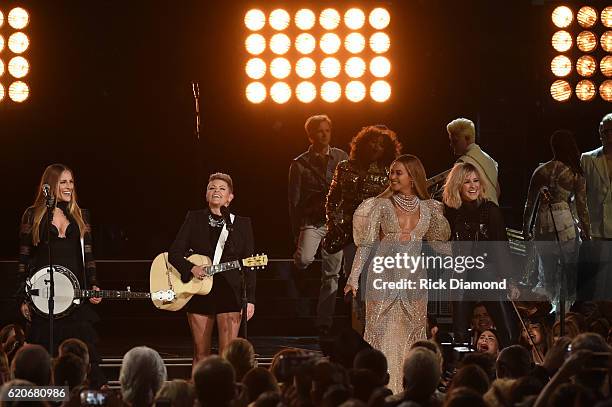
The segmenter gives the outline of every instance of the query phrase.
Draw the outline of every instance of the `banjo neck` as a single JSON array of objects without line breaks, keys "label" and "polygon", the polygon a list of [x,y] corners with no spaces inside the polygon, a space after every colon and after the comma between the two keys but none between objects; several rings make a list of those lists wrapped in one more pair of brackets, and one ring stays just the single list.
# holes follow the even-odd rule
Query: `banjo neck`
[{"label": "banjo neck", "polygon": [[74,289],[75,298],[87,298],[120,299],[129,299],[133,298],[138,299],[146,299],[151,298],[151,294],[147,292],[134,292],[130,291],[108,290],[92,290]]}]

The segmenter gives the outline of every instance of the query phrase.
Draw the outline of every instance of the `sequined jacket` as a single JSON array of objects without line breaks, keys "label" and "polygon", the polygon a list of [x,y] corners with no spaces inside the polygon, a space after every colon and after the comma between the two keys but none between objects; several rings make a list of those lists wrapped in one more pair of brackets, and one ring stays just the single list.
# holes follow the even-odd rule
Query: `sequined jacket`
[{"label": "sequined jacket", "polygon": [[[330,246],[343,246],[353,242],[352,232],[353,228],[352,222],[354,213],[358,206],[366,199],[377,196],[388,187],[389,168],[382,167],[377,163],[372,163],[366,171],[359,169],[356,164],[355,160],[346,160],[339,163],[336,168],[327,199],[326,204],[326,213],[328,232],[326,239]],[[344,242],[331,242],[336,234],[338,239],[344,239]]]}]

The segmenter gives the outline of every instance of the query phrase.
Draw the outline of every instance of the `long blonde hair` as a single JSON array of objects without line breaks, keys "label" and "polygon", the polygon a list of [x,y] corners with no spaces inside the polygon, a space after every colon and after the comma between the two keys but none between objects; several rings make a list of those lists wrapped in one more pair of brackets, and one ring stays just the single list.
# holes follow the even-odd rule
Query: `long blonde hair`
[{"label": "long blonde hair", "polygon": [[478,168],[469,163],[456,163],[453,167],[448,175],[444,186],[443,197],[443,202],[449,207],[457,209],[462,205],[461,190],[467,176],[471,173],[475,173],[480,181],[480,187],[479,191],[478,202],[484,200],[485,188],[485,183]]},{"label": "long blonde hair", "polygon": [[[418,198],[422,200],[425,199],[430,199],[430,195],[427,189],[426,172],[419,158],[410,154],[405,154],[398,157],[392,162],[390,167],[397,162],[403,165],[413,180],[413,191]],[[386,190],[381,193],[379,197],[389,198],[393,195],[393,191],[389,185]]]},{"label": "long blonde hair", "polygon": [[[32,206],[33,211],[32,238],[32,243],[35,247],[40,241],[40,224],[46,212],[46,200],[42,190],[44,184],[48,184],[53,194],[57,191],[59,181],[61,174],[65,171],[69,171],[74,179],[74,174],[70,168],[62,164],[52,164],[47,167],[42,175],[38,189],[38,193]],[[77,205],[76,184],[72,192],[71,199],[67,207],[68,212],[75,220],[80,230],[81,237],[83,237],[85,232],[85,223],[83,219],[81,208]],[[57,205],[57,196],[56,203]]]}]

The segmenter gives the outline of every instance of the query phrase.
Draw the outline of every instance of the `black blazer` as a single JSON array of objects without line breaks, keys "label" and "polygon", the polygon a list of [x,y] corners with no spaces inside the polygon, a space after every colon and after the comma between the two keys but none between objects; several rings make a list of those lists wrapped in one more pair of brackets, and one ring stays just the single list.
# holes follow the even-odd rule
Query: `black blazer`
[{"label": "black blazer", "polygon": [[[208,256],[212,261],[216,246],[212,246],[208,221],[209,209],[188,211],[184,222],[169,250],[169,262],[180,272],[183,281],[189,281],[192,276],[191,269],[194,265],[185,259],[190,249],[195,253]],[[253,233],[250,218],[236,215],[233,224],[233,230],[228,237],[220,261],[224,262],[242,259],[253,255],[254,243]],[[238,299],[241,297],[240,291],[241,287],[240,270],[229,270],[220,273],[231,285]],[[244,268],[247,287],[247,298],[249,303],[255,303],[256,272],[248,268]]]}]

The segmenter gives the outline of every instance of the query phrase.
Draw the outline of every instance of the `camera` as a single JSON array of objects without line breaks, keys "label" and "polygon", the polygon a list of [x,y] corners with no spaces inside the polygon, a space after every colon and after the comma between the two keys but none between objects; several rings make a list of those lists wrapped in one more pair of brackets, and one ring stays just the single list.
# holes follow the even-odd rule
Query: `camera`
[{"label": "camera", "polygon": [[106,393],[100,391],[92,390],[83,390],[80,394],[81,406],[97,406],[106,405],[108,396]]}]

